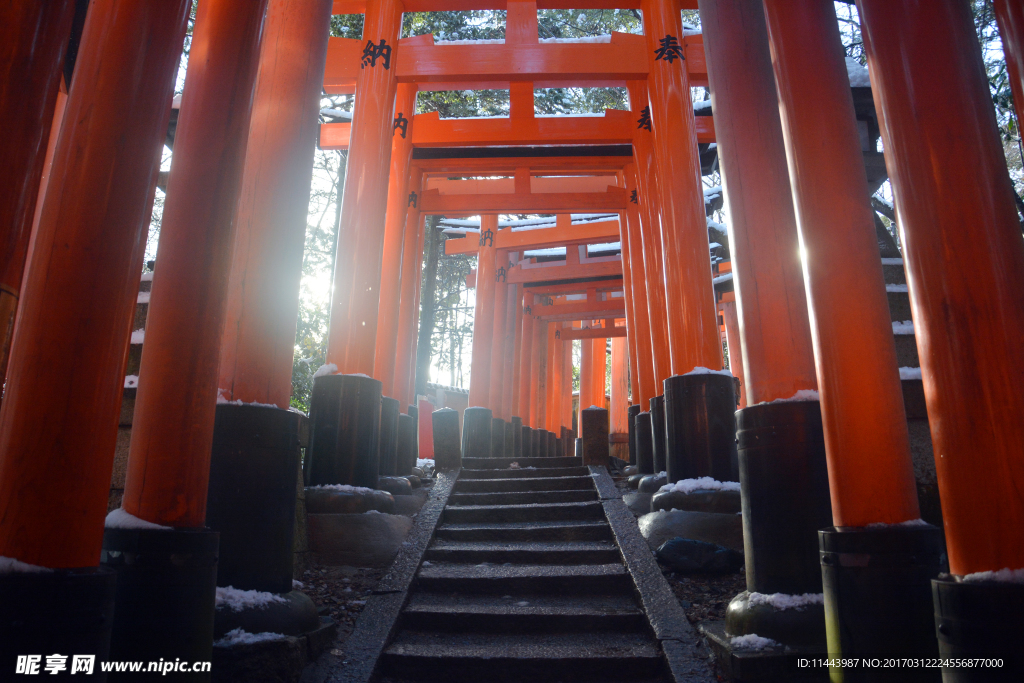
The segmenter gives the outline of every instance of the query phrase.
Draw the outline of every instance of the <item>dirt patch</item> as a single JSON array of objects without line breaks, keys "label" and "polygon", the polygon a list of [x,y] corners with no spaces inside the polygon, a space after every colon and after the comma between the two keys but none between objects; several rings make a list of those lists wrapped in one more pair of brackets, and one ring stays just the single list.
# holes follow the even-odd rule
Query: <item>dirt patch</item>
[{"label": "dirt patch", "polygon": [[364,608],[366,598],[376,587],[387,569],[344,566],[324,566],[314,565],[304,572],[300,581],[303,585],[299,589],[306,593],[315,603],[321,616],[330,616],[338,625],[338,638],[335,645],[335,649],[341,646],[353,632],[357,618]]}]

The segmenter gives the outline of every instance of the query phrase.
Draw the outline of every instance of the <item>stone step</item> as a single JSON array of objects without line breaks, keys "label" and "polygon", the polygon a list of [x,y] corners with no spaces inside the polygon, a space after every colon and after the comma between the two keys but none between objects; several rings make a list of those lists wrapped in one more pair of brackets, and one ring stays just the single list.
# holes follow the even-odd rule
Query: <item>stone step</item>
[{"label": "stone step", "polygon": [[409,680],[478,683],[482,681],[522,682],[545,681],[585,681],[632,680],[664,674],[664,664],[659,645],[646,634],[572,632],[553,634],[499,634],[471,633],[440,639],[432,631],[400,631],[385,651],[381,661],[382,674],[389,676],[400,676]]},{"label": "stone step", "polygon": [[583,541],[497,542],[477,542],[435,541],[425,552],[424,558],[429,561],[478,564],[483,563],[501,564],[505,563],[544,564],[602,564],[620,562],[622,557],[613,541]]},{"label": "stone step", "polygon": [[585,466],[553,468],[537,468],[530,466],[518,469],[462,469],[459,476],[461,480],[499,479],[520,478],[536,478],[582,476],[589,476],[591,471]]},{"label": "stone step", "polygon": [[920,363],[916,341],[914,334],[898,334],[894,336],[896,350],[897,362],[898,367],[919,367]]},{"label": "stone step", "polygon": [[472,493],[453,493],[450,497],[448,502],[449,506],[478,505],[507,505],[524,504],[580,502],[597,500],[597,491],[591,486],[590,490],[582,489],[576,490],[502,492]]},{"label": "stone step", "polygon": [[412,595],[402,614],[400,628],[446,632],[498,633],[549,633],[562,631],[615,632],[645,632],[647,621],[632,597],[626,594],[610,595],[548,595],[528,594],[496,596],[419,592]]},{"label": "stone step", "polygon": [[903,321],[912,319],[909,295],[908,291],[887,291],[887,298],[891,321]]},{"label": "stone step", "polygon": [[568,565],[440,564],[419,568],[415,581],[415,589],[436,592],[452,592],[500,596],[531,593],[548,595],[571,594],[597,594],[631,591],[632,581],[624,566],[619,562],[612,564],[584,565]]},{"label": "stone step", "polygon": [[514,462],[523,468],[531,466],[539,468],[577,467],[583,465],[581,457],[572,456],[570,457],[532,457],[510,458],[506,457],[498,458],[463,458],[461,466],[465,469],[509,469],[510,465]]},{"label": "stone step", "polygon": [[555,477],[542,477],[487,479],[465,480],[460,478],[456,483],[452,494],[467,493],[518,492],[581,490],[594,490],[593,478],[589,474],[585,476]]},{"label": "stone step", "polygon": [[586,502],[512,505],[471,505],[446,507],[442,514],[443,523],[451,524],[468,523],[503,522],[571,521],[576,520],[604,520],[603,507],[599,501]]},{"label": "stone step", "polygon": [[485,542],[519,542],[612,540],[613,536],[608,522],[601,520],[564,521],[521,523],[479,523],[443,524],[435,531],[435,539],[468,542],[480,541]]}]

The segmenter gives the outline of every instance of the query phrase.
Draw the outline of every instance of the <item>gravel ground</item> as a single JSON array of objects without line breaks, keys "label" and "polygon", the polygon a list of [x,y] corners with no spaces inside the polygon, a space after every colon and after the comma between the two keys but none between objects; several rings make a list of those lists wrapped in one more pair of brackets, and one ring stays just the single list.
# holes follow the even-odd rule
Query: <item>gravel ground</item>
[{"label": "gravel ground", "polygon": [[345,566],[314,566],[305,571],[301,579],[302,590],[313,600],[322,616],[329,616],[338,624],[339,630],[338,644],[343,643],[353,631],[357,619],[365,604],[365,596],[375,588],[386,570],[375,568],[364,568]]}]

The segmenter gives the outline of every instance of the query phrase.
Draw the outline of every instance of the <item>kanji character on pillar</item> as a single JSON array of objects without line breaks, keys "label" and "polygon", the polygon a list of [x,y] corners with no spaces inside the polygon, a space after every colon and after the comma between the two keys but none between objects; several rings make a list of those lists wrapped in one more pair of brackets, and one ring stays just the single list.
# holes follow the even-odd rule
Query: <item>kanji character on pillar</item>
[{"label": "kanji character on pillar", "polygon": [[678,42],[677,38],[671,35],[666,35],[666,37],[659,40],[660,47],[655,52],[655,60],[666,60],[671,64],[677,58],[681,60],[685,60],[681,45]]},{"label": "kanji character on pillar", "polygon": [[479,240],[479,246],[493,246],[494,232],[489,229],[481,233]]},{"label": "kanji character on pillar", "polygon": [[393,130],[400,130],[402,139],[406,138],[409,120],[405,118],[402,112],[399,112],[397,116],[395,117],[394,122]]},{"label": "kanji character on pillar", "polygon": [[407,207],[412,207],[416,208],[418,205],[418,198],[417,193],[414,191],[409,194],[407,205]]},{"label": "kanji character on pillar", "polygon": [[629,201],[635,204],[638,204],[638,193],[637,189],[633,189],[631,192]]},{"label": "kanji character on pillar", "polygon": [[648,131],[652,131],[652,123],[649,104],[641,110],[641,115],[638,121],[638,129],[644,129]]},{"label": "kanji character on pillar", "polygon": [[376,45],[369,39],[362,54],[361,69],[367,66],[374,67],[377,65],[377,59],[380,58],[385,69],[390,69],[390,60],[392,52],[392,46],[386,44],[386,39],[381,39],[380,44]]}]

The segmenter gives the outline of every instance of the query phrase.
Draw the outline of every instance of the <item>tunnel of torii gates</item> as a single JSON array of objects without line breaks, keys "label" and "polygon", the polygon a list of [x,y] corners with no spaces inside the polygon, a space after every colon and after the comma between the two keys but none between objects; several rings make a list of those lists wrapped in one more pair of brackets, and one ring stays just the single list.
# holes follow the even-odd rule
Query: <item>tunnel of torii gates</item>
[{"label": "tunnel of torii gates", "polygon": [[[1024,246],[968,3],[956,0],[858,0],[877,124],[895,197],[941,505],[942,529],[921,521],[883,271],[869,199],[862,136],[831,0],[580,0],[571,6],[642,10],[644,35],[613,34],[604,42],[538,42],[537,11],[565,3],[487,0],[211,0],[200,2],[175,137],[137,392],[122,509],[105,520],[131,325],[150,214],[190,1],[92,0],[82,26],[73,1],[7,3],[0,26],[0,159],[1,298],[10,333],[0,430],[0,646],[6,667],[17,652],[107,652],[120,659],[209,658],[217,538],[207,490],[241,475],[295,486],[300,415],[288,409],[312,146],[348,150],[325,369],[313,384],[309,483],[373,484],[395,430],[410,427],[424,215],[480,216],[480,230],[445,247],[478,256],[470,405],[544,437],[514,440],[518,454],[571,439],[569,339],[583,343],[583,422],[601,425],[603,340],[613,338],[612,431],[623,431],[627,360],[636,461],[642,472],[741,481],[749,591],[824,594],[829,652],[1006,656],[1022,634],[1024,545]],[[402,12],[507,9],[505,43],[438,44],[428,35],[400,39]],[[534,87],[628,87],[631,110],[584,117],[533,115]],[[508,118],[447,120],[413,111],[418,90],[510,89]],[[730,222],[730,263],[712,263],[701,180],[701,151],[715,141]],[[1024,10],[1019,2],[995,0],[1018,112],[1024,95]],[[350,123],[317,124],[320,92],[356,94]],[[362,40],[326,37],[330,13],[366,13]],[[499,214],[555,215],[555,226],[532,230],[500,226]],[[723,370],[721,310],[744,405],[738,412],[733,374]],[[695,116],[690,86],[710,87],[713,116]],[[947,680],[997,680],[991,670],[945,669]],[[679,10],[699,6],[703,33],[684,30]],[[566,247],[564,260],[525,259],[529,249]],[[590,256],[586,245],[620,243],[614,256]],[[714,270],[732,275],[733,293],[716,292]],[[572,221],[572,214],[607,214],[605,221]],[[220,570],[235,553],[223,537]],[[64,59],[72,30],[78,53]]]}]

